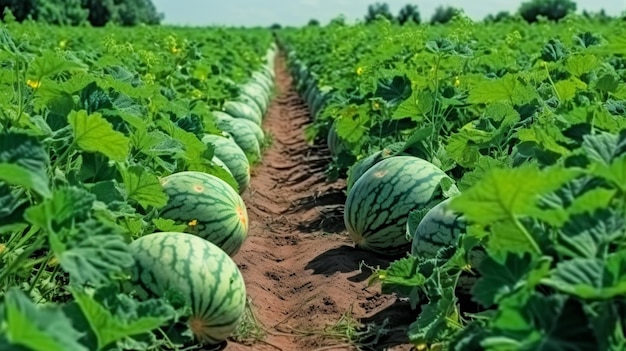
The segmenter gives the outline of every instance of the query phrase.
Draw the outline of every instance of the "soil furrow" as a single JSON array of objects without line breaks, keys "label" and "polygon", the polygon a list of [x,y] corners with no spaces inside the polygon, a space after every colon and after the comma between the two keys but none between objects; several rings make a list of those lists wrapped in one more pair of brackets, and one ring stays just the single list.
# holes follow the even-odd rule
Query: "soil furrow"
[{"label": "soil furrow", "polygon": [[[305,106],[292,85],[292,80],[285,66],[284,58],[279,55],[276,60],[277,95],[271,104],[263,126],[273,134],[273,143],[264,153],[262,163],[254,167],[250,188],[242,195],[248,207],[250,226],[249,237],[235,258],[244,276],[248,293],[257,318],[268,335],[265,339],[248,346],[230,341],[226,347],[227,351],[271,350],[300,351],[314,350],[321,347],[346,344],[347,340],[330,336],[343,332],[328,328],[351,313],[352,317],[370,323],[382,323],[389,309],[398,313],[396,297],[379,295],[379,286],[367,287],[367,280],[371,272],[367,267],[360,268],[362,261],[373,267],[385,267],[389,262],[353,248],[343,226],[343,210],[345,182],[341,180],[330,184],[324,181],[324,164],[330,160],[326,145],[309,145],[304,138],[304,130],[311,121]],[[408,350],[403,329],[382,337],[383,345],[399,345],[387,350]],[[337,347],[332,350],[356,350],[354,347]],[[382,346],[363,349],[383,350]]]}]

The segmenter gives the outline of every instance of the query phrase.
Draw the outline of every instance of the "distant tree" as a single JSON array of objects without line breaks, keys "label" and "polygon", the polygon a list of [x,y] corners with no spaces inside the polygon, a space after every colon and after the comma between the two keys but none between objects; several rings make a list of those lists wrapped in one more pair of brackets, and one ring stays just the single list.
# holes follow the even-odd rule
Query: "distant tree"
[{"label": "distant tree", "polygon": [[431,18],[431,24],[439,23],[443,24],[447,23],[453,19],[456,14],[460,12],[459,10],[453,7],[449,6],[446,7],[440,6],[436,8],[435,12]]},{"label": "distant tree", "polygon": [[282,28],[282,25],[278,23],[275,23],[270,26],[271,31],[272,30],[278,30]]},{"label": "distant tree", "polygon": [[310,19],[307,25],[310,26],[319,26],[320,24],[320,22],[316,19]]},{"label": "distant tree", "polygon": [[365,17],[365,22],[370,23],[375,20],[380,16],[392,21],[394,20],[394,15],[390,12],[388,4],[384,3],[380,3],[376,3],[368,6],[368,11]]},{"label": "distant tree", "polygon": [[344,15],[340,15],[332,19],[331,20],[329,24],[333,26],[343,26],[346,24],[346,20]]},{"label": "distant tree", "polygon": [[87,21],[94,26],[103,26],[110,22],[116,23],[125,26],[130,26],[142,23],[147,24],[159,24],[163,17],[157,10],[151,0],[0,0],[0,10],[10,9],[17,21],[22,21],[28,18],[53,24],[72,25],[78,25]]},{"label": "distant tree", "polygon": [[528,22],[531,23],[536,22],[539,16],[542,16],[553,21],[557,21],[563,18],[568,14],[576,11],[577,6],[575,2],[571,0],[531,0],[521,4],[519,11],[520,15]]},{"label": "distant tree", "polygon": [[408,4],[401,8],[397,17],[398,22],[402,25],[408,22],[420,23],[421,21],[420,13],[417,5]]},{"label": "distant tree", "polygon": [[511,18],[512,17],[510,13],[506,11],[499,11],[495,16],[491,14],[487,15],[484,20],[484,21],[489,22],[499,22],[507,20]]}]

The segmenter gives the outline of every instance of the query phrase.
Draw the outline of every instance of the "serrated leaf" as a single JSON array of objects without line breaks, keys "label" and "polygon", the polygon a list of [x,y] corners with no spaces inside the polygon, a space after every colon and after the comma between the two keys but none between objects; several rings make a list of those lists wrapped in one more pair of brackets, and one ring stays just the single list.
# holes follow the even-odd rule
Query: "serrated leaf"
[{"label": "serrated leaf", "polygon": [[57,306],[38,307],[21,291],[16,288],[12,288],[5,294],[6,323],[3,328],[9,342],[14,345],[19,345],[34,351],[88,351],[88,349],[79,342],[83,334],[75,329],[71,322]]},{"label": "serrated leaf", "polygon": [[415,344],[425,343],[431,344],[441,340],[449,339],[456,331],[457,326],[459,322],[459,314],[456,307],[457,299],[452,288],[447,288],[442,291],[440,296],[435,299],[430,300],[428,304],[422,306],[422,310],[416,322],[410,324],[408,332],[410,341]]},{"label": "serrated leaf", "polygon": [[127,198],[137,201],[144,209],[146,209],[151,206],[157,208],[157,209],[163,207],[167,203],[168,197],[160,183],[156,175],[149,172],[146,168],[139,165],[127,167],[118,167],[123,180]]},{"label": "serrated leaf", "polygon": [[69,122],[72,128],[74,141],[82,150],[90,152],[98,152],[103,154],[112,160],[122,162],[128,157],[130,142],[128,138],[121,133],[114,130],[111,124],[97,112],[90,115],[84,110],[79,111],[72,111],[69,116]]},{"label": "serrated leaf", "polygon": [[[532,351],[597,351],[597,343],[593,334],[588,326],[587,316],[580,301],[563,295],[552,295],[547,297],[539,294],[534,294],[525,302],[508,307],[499,313],[494,320],[494,326],[498,332],[497,337],[488,337],[482,344],[487,350],[494,351],[501,350],[502,341],[511,346],[516,345],[513,349],[503,348],[507,350]],[[499,339],[500,343],[493,343]]]},{"label": "serrated leaf", "polygon": [[623,193],[626,193],[626,155],[622,155],[622,156],[618,158],[613,160],[610,165],[600,164],[596,164],[592,165],[590,172],[592,174],[602,178],[610,182],[612,186],[619,190]]},{"label": "serrated leaf", "polygon": [[95,199],[94,195],[82,189],[75,187],[64,187],[55,190],[51,198],[46,200],[39,204],[28,208],[25,213],[25,218],[32,224],[44,228],[53,233],[67,226],[76,221],[81,221],[86,218],[94,203]]},{"label": "serrated leaf", "polygon": [[75,61],[70,60],[53,51],[47,50],[42,55],[38,55],[29,65],[29,76],[33,79],[42,80],[40,79],[50,77],[67,71],[88,70],[85,65]]},{"label": "serrated leaf", "polygon": [[468,102],[474,104],[488,104],[498,102],[507,102],[513,105],[521,105],[530,102],[537,94],[533,87],[519,81],[514,75],[508,74],[503,77],[496,80],[490,81],[483,80],[471,88],[470,93],[468,98]]},{"label": "serrated leaf", "polygon": [[576,258],[558,263],[551,277],[542,282],[563,293],[576,296],[582,299],[608,299],[615,298],[626,295],[626,251],[622,250],[607,257],[597,258]]},{"label": "serrated leaf", "polygon": [[374,94],[375,97],[381,98],[390,105],[395,106],[401,104],[405,100],[410,97],[412,93],[411,82],[406,75],[396,75],[392,77],[385,77],[380,79],[377,84],[377,88]]},{"label": "serrated leaf", "polygon": [[46,151],[41,144],[36,138],[24,134],[12,133],[2,133],[0,136],[0,180],[12,185],[18,185],[24,187],[25,189],[32,190],[44,197],[49,198],[51,194],[47,172],[49,164],[49,157]]},{"label": "serrated leaf", "polygon": [[585,155],[591,160],[599,163],[610,164],[613,160],[626,152],[626,138],[621,138],[617,135],[606,132],[600,131],[594,134],[588,134],[583,136],[583,142],[582,147],[585,152]]},{"label": "serrated leaf", "polygon": [[[75,288],[69,288],[75,300],[96,336],[98,349],[99,350],[111,345],[115,342],[124,338],[149,332],[161,326],[170,318],[174,315],[172,308],[158,310],[164,303],[153,300],[142,303],[136,303],[128,304],[132,300],[127,299],[124,315],[120,315],[123,311],[111,309],[112,306],[105,306],[99,303],[93,298],[85,293]],[[151,305],[147,309],[145,305]]]},{"label": "serrated leaf", "polygon": [[391,118],[397,119],[410,118],[415,121],[423,121],[423,116],[431,112],[434,100],[431,92],[414,90],[411,95],[398,106]]},{"label": "serrated leaf", "polygon": [[625,219],[613,211],[608,206],[604,206],[595,211],[585,212],[572,216],[569,220],[562,228],[557,239],[559,244],[555,247],[558,252],[567,257],[594,258],[598,258],[603,257],[604,253],[608,251],[608,246],[617,241],[623,234],[623,229],[626,224]]},{"label": "serrated leaf", "polygon": [[154,224],[158,231],[165,232],[183,232],[188,229],[188,224],[176,224],[175,220],[169,219],[160,218],[156,218],[152,220],[153,225]]},{"label": "serrated leaf", "polygon": [[499,262],[490,256],[486,256],[477,268],[481,275],[471,290],[473,298],[473,300],[488,308],[514,293],[520,289],[525,289],[530,290],[534,289],[537,279],[535,279],[535,284],[527,278],[532,271],[541,278],[547,276],[551,263],[547,260],[533,262],[532,256],[528,254],[521,255],[508,253],[503,262]]},{"label": "serrated leaf", "polygon": [[108,283],[114,274],[119,274],[133,265],[134,261],[127,244],[124,240],[123,232],[121,228],[105,222],[99,222],[92,218],[84,222],[79,223],[73,228],[67,228],[57,233],[50,233],[49,238],[51,248],[64,270],[69,273],[72,284],[77,285],[88,283],[94,286],[102,285]]}]

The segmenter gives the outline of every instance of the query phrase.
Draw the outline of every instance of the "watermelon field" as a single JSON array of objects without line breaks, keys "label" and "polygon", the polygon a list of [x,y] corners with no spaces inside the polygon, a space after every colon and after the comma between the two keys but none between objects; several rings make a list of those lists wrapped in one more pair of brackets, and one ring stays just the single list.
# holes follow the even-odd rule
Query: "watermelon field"
[{"label": "watermelon field", "polygon": [[396,24],[384,19],[348,25],[338,18],[325,25],[276,28],[145,26],[71,27],[5,20],[0,27],[0,350],[72,351],[111,350],[291,350],[626,351],[626,22],[570,15],[557,22],[543,20],[530,24],[518,18],[497,22],[474,22],[462,15],[443,25]]}]

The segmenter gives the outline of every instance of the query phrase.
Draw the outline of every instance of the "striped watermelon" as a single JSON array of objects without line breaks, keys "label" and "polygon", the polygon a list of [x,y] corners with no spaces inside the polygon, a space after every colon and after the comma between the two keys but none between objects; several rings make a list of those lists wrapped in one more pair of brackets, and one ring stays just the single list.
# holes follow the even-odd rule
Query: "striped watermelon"
[{"label": "striped watermelon", "polygon": [[214,155],[226,164],[237,182],[239,187],[239,194],[242,194],[248,187],[250,183],[250,165],[248,159],[243,151],[229,135],[223,136],[211,134],[205,134],[201,142],[214,144],[215,148]]},{"label": "striped watermelon", "polygon": [[226,101],[223,105],[223,110],[225,112],[233,117],[251,120],[253,122],[258,125],[261,125],[262,121],[262,114],[258,114],[254,109],[247,104],[241,101]]},{"label": "striped watermelon", "polygon": [[253,124],[256,128],[260,129],[260,127],[252,122],[238,118],[235,118],[226,113],[218,111],[213,111],[212,113],[216,118],[217,125],[221,130],[230,134],[236,143],[244,152],[248,157],[249,162],[253,162],[261,158],[261,151],[260,146],[261,142],[258,141],[258,137],[249,124]]},{"label": "striped watermelon", "polygon": [[346,149],[345,143],[338,135],[336,129],[337,121],[339,120],[334,120],[329,129],[327,136],[327,145],[332,156],[336,156],[342,151]]},{"label": "striped watermelon", "polygon": [[377,163],[386,158],[390,157],[394,153],[389,149],[384,149],[376,152],[360,160],[351,166],[348,171],[347,186],[347,190],[349,191],[357,180],[368,170]]},{"label": "striped watermelon", "polygon": [[216,156],[214,155],[211,161],[216,165],[228,172],[232,177],[232,173],[226,164],[220,159]]},{"label": "striped watermelon", "polygon": [[[464,217],[460,214],[448,208],[451,198],[441,202],[428,211],[416,227],[411,228],[407,222],[407,233],[412,239],[411,255],[415,256],[419,256],[427,259],[434,258],[439,250],[444,247],[453,246],[457,244],[459,236],[466,233],[466,222]],[[482,247],[478,246],[471,250],[467,255],[468,262],[472,268],[478,267],[487,254]],[[459,278],[457,286],[461,291],[468,292],[478,278],[477,276],[463,272]]]},{"label": "striped watermelon", "polygon": [[258,105],[252,98],[247,95],[243,94],[240,94],[236,99],[235,101],[239,101],[244,103],[254,110],[256,115],[263,116],[265,115],[265,111],[261,111],[260,107]]},{"label": "striped watermelon", "polygon": [[[380,161],[372,167],[359,178],[348,193],[344,213],[344,221],[350,237],[355,242],[356,246],[385,256],[394,256],[403,255],[411,248],[411,242],[406,236],[406,224],[409,213],[414,210],[426,207],[432,207],[444,199],[440,183],[445,178],[450,179],[443,171],[425,160],[411,156],[393,156]],[[453,191],[457,191],[456,186],[452,184]]]},{"label": "striped watermelon", "polygon": [[134,290],[141,299],[155,298],[163,297],[168,290],[174,289],[183,296],[190,307],[192,314],[186,322],[197,340],[206,344],[219,344],[228,338],[237,327],[245,311],[246,291],[244,280],[237,266],[229,256],[217,246],[196,236],[184,233],[168,232],[159,232],[146,235],[135,240],[130,245],[130,250],[136,261],[131,271],[131,283],[124,286],[129,292]]},{"label": "striped watermelon", "polygon": [[160,217],[173,220],[178,224],[188,224],[188,228],[185,232],[195,234],[216,245],[229,255],[234,256],[239,250],[248,234],[248,217],[246,207],[242,199],[236,191],[224,181],[210,174],[192,171],[185,171],[172,174],[161,179],[161,185],[169,198],[167,203],[159,212]]},{"label": "striped watermelon", "polygon": [[259,144],[259,145],[263,144],[265,137],[264,133],[261,127],[250,120],[238,118],[233,117],[226,113],[219,111],[212,111],[213,116],[216,117],[217,126],[224,131],[225,131],[232,135],[237,133],[238,129],[246,127],[253,133]]},{"label": "striped watermelon", "polygon": [[269,104],[269,100],[268,93],[263,87],[263,86],[257,83],[253,82],[249,82],[240,86],[240,90],[241,94],[244,94],[250,97],[259,107],[262,112],[267,112]]}]

